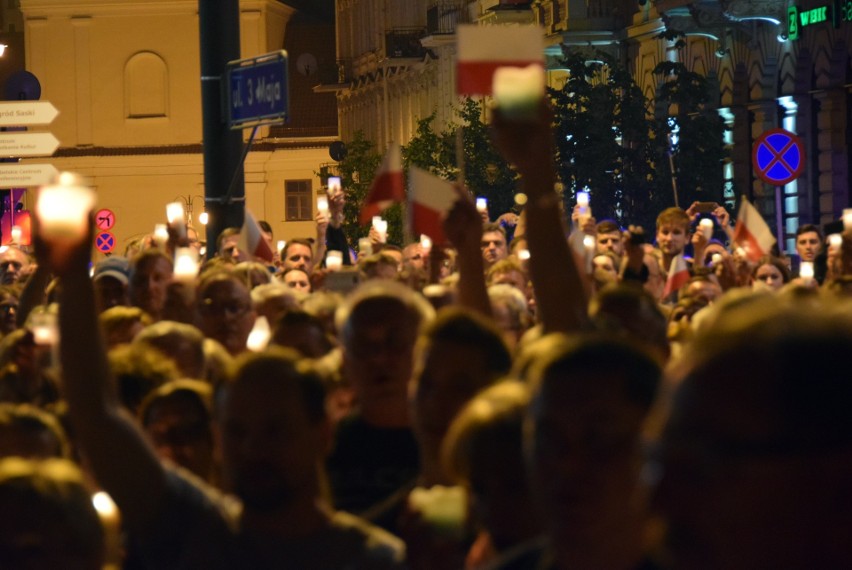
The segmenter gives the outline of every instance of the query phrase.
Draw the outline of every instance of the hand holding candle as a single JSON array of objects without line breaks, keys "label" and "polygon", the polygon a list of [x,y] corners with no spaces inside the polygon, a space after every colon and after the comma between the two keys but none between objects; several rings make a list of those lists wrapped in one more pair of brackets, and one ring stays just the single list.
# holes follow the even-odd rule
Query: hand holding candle
[{"label": "hand holding candle", "polygon": [[545,93],[545,70],[540,64],[533,64],[523,68],[515,67],[500,67],[494,72],[492,90],[495,102],[501,113],[506,119],[520,121],[530,121],[535,119],[538,106]]},{"label": "hand holding candle", "polygon": [[387,232],[388,222],[384,220],[379,216],[375,216],[372,220],[372,225],[378,234],[380,243],[386,243],[387,239]]},{"label": "hand holding candle", "polygon": [[329,271],[338,271],[342,268],[343,256],[341,251],[329,250],[326,255],[325,263],[326,267]]},{"label": "hand holding candle", "polygon": [[179,239],[186,237],[186,231],[185,214],[183,204],[177,202],[173,202],[166,205],[166,211],[168,226],[174,230]]}]

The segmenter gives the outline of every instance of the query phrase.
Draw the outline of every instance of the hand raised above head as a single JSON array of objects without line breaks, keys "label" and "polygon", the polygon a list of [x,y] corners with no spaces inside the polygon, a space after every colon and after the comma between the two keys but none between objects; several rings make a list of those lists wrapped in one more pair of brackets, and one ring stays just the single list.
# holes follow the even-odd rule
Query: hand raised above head
[{"label": "hand raised above head", "polygon": [[536,116],[533,120],[523,121],[507,119],[498,108],[493,110],[491,129],[494,144],[504,157],[515,166],[520,173],[525,175],[534,174],[544,169],[553,169],[554,153],[554,139],[552,127],[552,112],[546,101],[542,99]]}]

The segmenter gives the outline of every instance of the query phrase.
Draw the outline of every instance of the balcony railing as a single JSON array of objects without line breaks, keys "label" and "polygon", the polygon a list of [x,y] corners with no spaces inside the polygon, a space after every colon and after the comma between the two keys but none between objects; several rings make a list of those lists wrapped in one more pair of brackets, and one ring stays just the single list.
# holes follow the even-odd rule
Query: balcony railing
[{"label": "balcony railing", "polygon": [[321,85],[341,85],[350,83],[352,76],[352,61],[349,59],[342,59],[334,62],[335,63],[320,64],[318,68],[318,77]]},{"label": "balcony railing", "polygon": [[391,58],[423,58],[427,50],[420,44],[420,39],[427,35],[426,28],[393,28],[385,34],[385,39],[386,57]]},{"label": "balcony railing", "polygon": [[427,30],[429,35],[454,34],[458,24],[471,23],[470,12],[465,2],[457,0],[440,0],[432,4],[427,10]]}]

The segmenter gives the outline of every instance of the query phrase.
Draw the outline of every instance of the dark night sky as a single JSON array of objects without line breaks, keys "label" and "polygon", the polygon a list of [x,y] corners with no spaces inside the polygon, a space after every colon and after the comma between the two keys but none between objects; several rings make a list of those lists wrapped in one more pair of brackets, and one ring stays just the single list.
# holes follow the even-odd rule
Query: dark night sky
[{"label": "dark night sky", "polygon": [[334,20],[335,3],[334,0],[281,0],[282,2],[303,12],[311,15],[323,20]]}]

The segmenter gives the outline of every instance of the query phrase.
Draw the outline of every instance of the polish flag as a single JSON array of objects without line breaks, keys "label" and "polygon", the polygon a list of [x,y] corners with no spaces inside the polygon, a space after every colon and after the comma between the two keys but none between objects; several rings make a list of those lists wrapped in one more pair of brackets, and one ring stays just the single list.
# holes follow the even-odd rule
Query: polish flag
[{"label": "polish flag", "polygon": [[272,248],[264,238],[260,228],[256,220],[247,208],[244,215],[244,222],[240,234],[238,244],[238,248],[253,257],[262,259],[272,264],[274,256]]},{"label": "polish flag", "polygon": [[398,144],[391,143],[373,180],[360,212],[359,221],[362,226],[370,223],[373,217],[379,214],[394,203],[401,203],[405,200],[404,181],[400,148]]},{"label": "polish flag", "polygon": [[416,167],[410,167],[409,172],[409,211],[411,232],[415,235],[424,234],[430,237],[435,245],[444,245],[448,242],[442,228],[442,222],[450,209],[459,197],[451,183]]},{"label": "polish flag", "polygon": [[743,196],[734,231],[733,242],[744,249],[748,258],[752,261],[758,261],[761,257],[770,253],[771,248],[776,241],[770,229],[756,208]]},{"label": "polish flag", "polygon": [[683,255],[681,253],[672,259],[665,287],[663,291],[662,298],[664,299],[684,286],[689,281],[690,277],[689,268]]},{"label": "polish flag", "polygon": [[518,67],[523,68],[536,63],[544,65],[544,35],[541,27],[532,25],[513,26],[499,25],[486,26],[472,25],[460,25],[457,29],[457,95],[491,95],[494,71],[500,67]]}]

